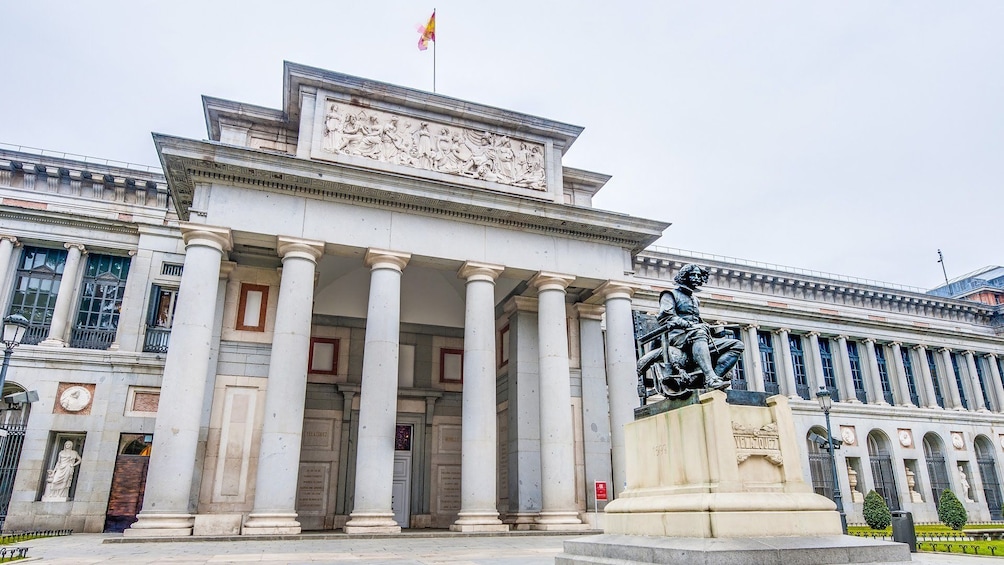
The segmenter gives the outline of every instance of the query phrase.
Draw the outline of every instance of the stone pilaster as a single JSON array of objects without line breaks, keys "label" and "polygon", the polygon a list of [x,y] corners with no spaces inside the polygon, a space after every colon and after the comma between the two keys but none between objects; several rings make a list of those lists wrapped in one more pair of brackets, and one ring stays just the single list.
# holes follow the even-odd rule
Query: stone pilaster
[{"label": "stone pilaster", "polygon": [[316,262],[323,255],[325,243],[281,236],[277,238],[277,250],[282,259],[282,269],[270,361],[253,509],[243,527],[243,533],[249,535],[282,534],[298,534],[301,530],[295,507],[305,398]]},{"label": "stone pilaster", "polygon": [[843,386],[847,392],[842,396],[841,401],[851,403],[860,403],[856,396],[857,393],[854,384],[851,369],[847,344],[847,337],[842,335],[836,336],[837,348],[836,353],[840,368],[839,377],[841,377]]},{"label": "stone pilaster", "polygon": [[568,352],[568,334],[565,303],[566,288],[574,280],[573,276],[539,271],[530,281],[530,285],[538,290],[538,334],[539,344],[542,507],[534,525],[534,529],[555,530],[584,528],[578,517],[575,495],[573,420],[571,410],[570,375]]},{"label": "stone pilaster", "polygon": [[975,406],[976,410],[986,412],[988,408],[985,401],[979,380],[974,353],[973,351],[965,351],[964,355],[966,362],[967,370],[969,374],[971,386],[973,393],[974,401],[973,406]]},{"label": "stone pilaster", "polygon": [[509,527],[500,521],[497,509],[497,444],[495,344],[495,281],[503,270],[503,266],[466,261],[457,275],[466,280],[466,296],[464,340],[462,410],[461,510],[450,530],[464,532],[509,531]]},{"label": "stone pilaster", "polygon": [[780,343],[781,361],[778,365],[782,372],[782,377],[784,384],[784,391],[790,399],[800,400],[801,398],[798,393],[794,370],[794,366],[791,353],[791,347],[789,337],[789,330],[786,328],[779,328],[774,332],[778,337]]},{"label": "stone pilaster", "polygon": [[123,534],[128,537],[167,537],[191,534],[194,520],[190,499],[195,468],[200,424],[211,345],[222,256],[233,246],[230,230],[198,224],[181,223],[182,235],[187,248],[179,294],[176,304],[170,345],[166,359],[159,404],[164,408],[158,411],[143,506],[137,521]]},{"label": "stone pilaster", "polygon": [[345,533],[399,533],[401,528],[394,520],[392,506],[393,465],[397,401],[402,271],[410,259],[410,254],[378,249],[367,249],[364,263],[371,268],[371,276],[363,359],[356,464],[354,507],[344,529]]},{"label": "stone pilaster", "polygon": [[611,450],[614,497],[618,496],[626,486],[626,462],[624,426],[634,420],[633,409],[638,405],[637,384],[637,369],[632,312],[632,297],[638,286],[624,282],[608,281],[595,290],[604,301],[606,316],[606,371],[609,394],[611,438]]},{"label": "stone pilaster", "polygon": [[743,326],[743,331],[745,335],[745,348],[749,353],[749,360],[747,374],[747,379],[749,390],[760,392],[765,390],[764,378],[758,336],[759,325],[753,325]]},{"label": "stone pilaster", "polygon": [[84,245],[79,243],[67,243],[63,245],[68,251],[60,284],[47,338],[38,345],[49,347],[66,347],[67,343],[65,339],[71,313],[74,292],[81,275],[81,259],[86,253]]},{"label": "stone pilaster", "polygon": [[996,412],[1004,412],[1004,383],[1002,383],[1000,370],[997,363],[997,357],[993,354],[986,354],[985,357],[990,368],[990,377],[993,391],[996,398]]},{"label": "stone pilaster", "polygon": [[[882,344],[877,344],[875,340],[871,338],[867,338],[861,341],[861,348],[863,348],[868,364],[868,370],[873,392],[872,402],[883,405],[890,405],[885,399],[876,351],[876,347],[882,347]],[[887,378],[888,376],[888,362],[887,365]]]},{"label": "stone pilaster", "polygon": [[950,394],[951,407],[955,410],[964,410],[965,408],[962,403],[960,394],[959,383],[961,379],[957,379],[954,370],[951,357],[951,351],[947,348],[941,348],[939,351],[942,357],[943,363],[945,368],[946,378]]}]

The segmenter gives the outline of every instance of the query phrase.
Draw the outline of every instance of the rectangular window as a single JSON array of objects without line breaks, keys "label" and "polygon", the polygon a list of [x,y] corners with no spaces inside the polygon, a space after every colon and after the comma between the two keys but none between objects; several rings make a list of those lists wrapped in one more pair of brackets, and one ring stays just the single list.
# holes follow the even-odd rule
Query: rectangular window
[{"label": "rectangular window", "polygon": [[839,392],[837,385],[829,339],[820,337],[818,341],[819,343],[819,352],[822,368],[824,384],[826,388],[830,393],[833,401],[836,402],[840,400]]},{"label": "rectangular window", "polygon": [[[741,356],[732,371],[733,375],[731,388],[738,390],[748,390],[743,358]],[[732,338],[741,340],[738,330],[729,328],[725,329],[726,334],[732,337]]]},{"label": "rectangular window", "polygon": [[268,299],[269,287],[264,285],[241,283],[239,298],[237,318],[235,329],[249,331],[264,332]]},{"label": "rectangular window", "polygon": [[975,355],[974,361],[977,375],[985,405],[989,410],[992,406],[987,389],[986,383],[985,372],[983,366],[985,359],[979,355]]},{"label": "rectangular window", "polygon": [[9,314],[19,314],[27,318],[30,324],[22,340],[22,344],[31,345],[39,343],[47,337],[68,252],[64,249],[49,249],[27,246],[23,249],[15,277],[15,281]]},{"label": "rectangular window", "polygon": [[907,382],[908,390],[912,403],[916,406],[920,406],[919,398],[917,390],[911,357],[907,348],[901,346],[901,358],[903,363],[905,375]]},{"label": "rectangular window", "polygon": [[449,383],[463,383],[463,349],[452,349],[442,348],[440,351],[440,382]]},{"label": "rectangular window", "polygon": [[932,382],[938,406],[945,409],[945,404],[939,378],[938,371],[933,352],[929,350],[926,350],[926,355],[927,361],[932,378]]},{"label": "rectangular window", "polygon": [[166,353],[169,345],[169,340],[177,298],[178,290],[174,288],[167,288],[152,284],[151,290],[143,352]]},{"label": "rectangular window", "polygon": [[878,369],[883,397],[886,402],[891,405],[895,404],[892,392],[884,346],[875,342],[874,348]]},{"label": "rectangular window", "polygon": [[775,360],[773,346],[772,333],[765,331],[758,331],[757,335],[761,361],[764,378],[764,391],[770,394],[780,394]]},{"label": "rectangular window", "polygon": [[337,373],[339,348],[339,339],[318,338],[312,337],[310,341],[309,360],[310,358],[309,373],[333,375]]},{"label": "rectangular window", "polygon": [[504,367],[509,363],[509,338],[510,327],[508,324],[501,329],[499,337],[499,361],[498,368]]},{"label": "rectangular window", "polygon": [[806,369],[802,338],[796,335],[789,335],[789,343],[791,352],[793,368],[797,392],[800,397],[806,400],[811,400]]},{"label": "rectangular window", "polygon": [[858,400],[863,403],[867,403],[867,393],[865,388],[858,347],[856,342],[851,341],[847,341],[846,345],[852,380],[855,391],[855,395]]},{"label": "rectangular window", "polygon": [[950,357],[953,371],[955,376],[955,380],[958,388],[960,398],[963,408],[969,410],[969,403],[966,395],[966,391],[964,386],[956,352],[950,352]]},{"label": "rectangular window", "polygon": [[94,254],[90,254],[88,258],[81,286],[81,295],[76,324],[71,332],[70,346],[91,349],[107,349],[114,342],[123,296],[131,262],[129,257]]}]

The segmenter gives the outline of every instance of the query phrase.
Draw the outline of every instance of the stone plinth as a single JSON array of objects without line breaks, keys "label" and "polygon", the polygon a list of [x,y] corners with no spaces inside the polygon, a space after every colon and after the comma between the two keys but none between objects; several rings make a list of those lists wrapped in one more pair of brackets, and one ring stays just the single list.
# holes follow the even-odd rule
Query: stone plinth
[{"label": "stone plinth", "polygon": [[791,414],[785,396],[775,396],[764,400],[763,396],[747,394],[743,405],[728,404],[726,393],[714,391],[701,395],[698,402],[648,416],[626,425],[627,489],[606,507],[606,533],[660,536],[715,538],[808,535],[841,535],[841,524],[833,502],[814,493],[803,478]]}]

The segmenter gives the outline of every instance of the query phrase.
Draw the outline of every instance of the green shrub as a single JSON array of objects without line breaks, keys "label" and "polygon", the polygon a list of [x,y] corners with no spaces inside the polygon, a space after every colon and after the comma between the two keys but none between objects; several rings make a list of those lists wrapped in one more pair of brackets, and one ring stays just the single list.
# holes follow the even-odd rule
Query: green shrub
[{"label": "green shrub", "polygon": [[950,527],[954,530],[960,530],[964,527],[968,520],[968,516],[967,512],[962,504],[951,490],[945,489],[940,496],[938,512],[939,518],[944,524]]},{"label": "green shrub", "polygon": [[863,513],[866,523],[873,529],[878,530],[882,530],[888,527],[891,522],[891,513],[884,499],[876,491],[872,490],[865,496],[863,507]]}]

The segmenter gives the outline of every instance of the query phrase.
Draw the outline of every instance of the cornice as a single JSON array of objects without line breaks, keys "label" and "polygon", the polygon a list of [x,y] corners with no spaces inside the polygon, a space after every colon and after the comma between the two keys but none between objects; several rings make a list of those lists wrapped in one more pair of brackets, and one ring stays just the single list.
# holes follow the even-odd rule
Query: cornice
[{"label": "cornice", "polygon": [[505,194],[477,190],[422,178],[373,171],[332,163],[324,163],[214,143],[154,134],[155,142],[179,216],[188,219],[195,182],[222,182],[255,189],[290,192],[309,197],[332,199],[369,207],[404,210],[408,212],[571,238],[583,238],[615,245],[637,252],[658,239],[669,224],[613,212],[570,206]]},{"label": "cornice", "polygon": [[112,221],[106,219],[90,218],[67,214],[29,209],[24,211],[14,208],[0,207],[0,220],[26,221],[36,224],[59,225],[73,227],[83,227],[90,230],[135,235],[139,233],[138,224]]}]

